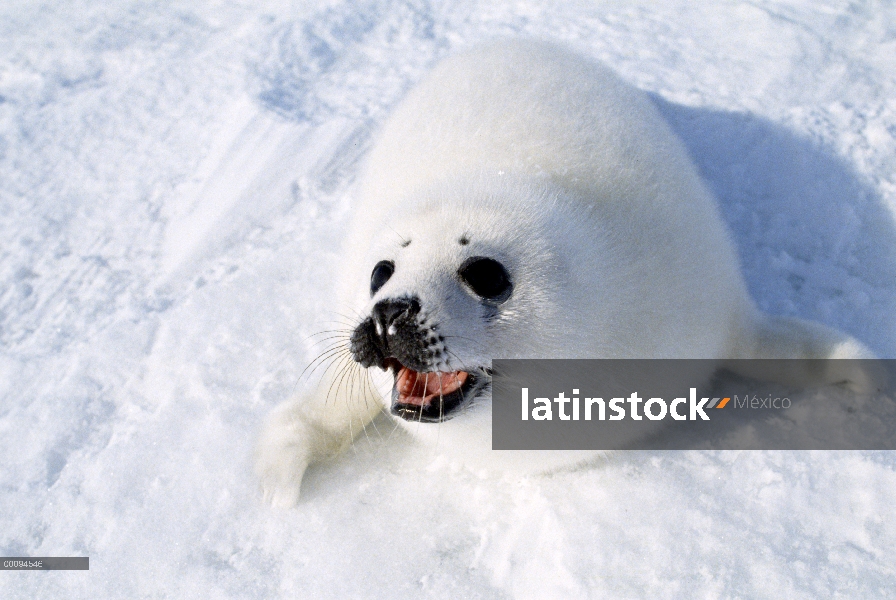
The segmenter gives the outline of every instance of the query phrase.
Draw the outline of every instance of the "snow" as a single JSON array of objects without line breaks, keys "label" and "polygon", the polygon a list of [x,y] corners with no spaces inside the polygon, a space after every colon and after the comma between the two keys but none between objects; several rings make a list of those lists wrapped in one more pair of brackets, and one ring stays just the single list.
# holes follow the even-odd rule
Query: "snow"
[{"label": "snow", "polygon": [[2,573],[2,598],[267,598],[271,597],[518,598],[864,598],[889,596],[896,585],[896,458],[889,452],[634,452],[617,454],[590,468],[524,479],[471,471],[414,445],[382,419],[344,455],[309,472],[302,503],[292,511],[273,511],[261,503],[250,461],[255,432],[267,411],[290,395],[315,351],[309,336],[326,328],[338,249],[360,160],[390,106],[443,55],[481,40],[514,34],[559,40],[614,67],[627,80],[653,94],[717,195],[737,243],[751,291],[765,311],[811,318],[848,331],[885,357],[896,357],[896,13],[887,2],[604,2],[367,0],[358,2],[39,2],[8,0],[0,11],[0,354],[0,556],[90,556],[91,571]]}]

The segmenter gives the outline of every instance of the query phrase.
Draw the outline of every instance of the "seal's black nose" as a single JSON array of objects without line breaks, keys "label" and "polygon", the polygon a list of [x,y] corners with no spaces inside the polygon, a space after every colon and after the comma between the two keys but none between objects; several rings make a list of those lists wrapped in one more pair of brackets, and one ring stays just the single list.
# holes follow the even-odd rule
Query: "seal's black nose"
[{"label": "seal's black nose", "polygon": [[415,297],[403,297],[382,300],[375,305],[372,310],[372,315],[378,327],[380,335],[384,337],[395,333],[389,334],[390,327],[398,324],[398,322],[412,319],[419,313],[421,308],[419,300]]},{"label": "seal's black nose", "polygon": [[364,367],[376,366],[386,369],[388,359],[394,358],[403,366],[424,373],[428,368],[430,357],[426,332],[417,321],[421,308],[419,298],[412,296],[399,298],[385,299],[375,304],[371,312],[371,316],[365,319],[356,327],[351,336],[351,351],[354,359]]}]

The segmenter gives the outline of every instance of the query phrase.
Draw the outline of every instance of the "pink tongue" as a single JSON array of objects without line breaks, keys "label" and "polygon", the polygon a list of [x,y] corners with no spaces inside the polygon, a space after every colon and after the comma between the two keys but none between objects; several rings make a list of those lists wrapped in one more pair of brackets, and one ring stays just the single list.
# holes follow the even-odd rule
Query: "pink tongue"
[{"label": "pink tongue", "polygon": [[421,406],[426,406],[435,398],[448,395],[460,388],[464,383],[469,375],[467,372],[460,371],[443,373],[437,372],[420,373],[404,367],[399,372],[395,385],[399,395],[398,402],[404,404],[409,404]]}]

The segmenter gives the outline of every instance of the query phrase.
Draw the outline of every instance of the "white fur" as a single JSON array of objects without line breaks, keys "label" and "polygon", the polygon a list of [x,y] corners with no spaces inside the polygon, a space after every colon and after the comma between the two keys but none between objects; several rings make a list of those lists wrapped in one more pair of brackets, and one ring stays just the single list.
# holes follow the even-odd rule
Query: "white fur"
[{"label": "white fur", "polygon": [[[549,44],[506,40],[445,60],[401,103],[384,126],[368,160],[341,269],[337,306],[367,316],[376,300],[412,293],[418,296],[428,321],[438,323],[449,351],[434,370],[447,371],[488,364],[492,358],[724,358],[862,356],[867,353],[859,343],[819,325],[761,315],[749,299],[732,243],[714,201],[679,141],[644,94],[620,81],[609,69]],[[266,498],[276,505],[295,503],[305,466],[342,448],[384,405],[357,375],[334,382],[332,368],[316,388],[279,407],[262,434],[257,463]],[[490,401],[480,397],[459,416],[440,424],[404,424],[445,451],[486,464],[524,464],[539,469],[584,458],[585,453],[498,453],[490,450]],[[455,273],[464,259],[473,256],[491,256],[506,265],[514,284],[513,294],[490,322],[482,318],[480,302],[460,284]],[[395,274],[373,299],[369,292],[370,271],[379,260],[395,261]],[[392,378],[374,368],[369,371],[387,402]]]}]

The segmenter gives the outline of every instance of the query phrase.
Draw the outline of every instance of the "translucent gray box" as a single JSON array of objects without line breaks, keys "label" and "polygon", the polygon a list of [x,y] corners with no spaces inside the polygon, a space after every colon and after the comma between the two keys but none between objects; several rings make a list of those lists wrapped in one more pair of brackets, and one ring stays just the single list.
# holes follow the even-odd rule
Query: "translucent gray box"
[{"label": "translucent gray box", "polygon": [[0,557],[0,570],[89,570],[89,557]]},{"label": "translucent gray box", "polygon": [[772,360],[726,361],[682,359],[508,360],[493,360],[492,448],[498,450],[656,450],[689,449],[836,450],[849,449],[872,450],[896,449],[896,360]]}]

